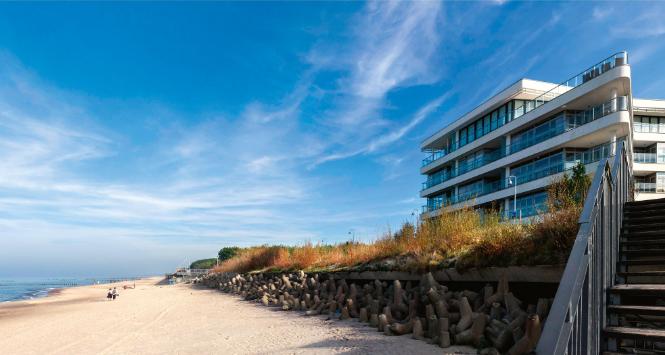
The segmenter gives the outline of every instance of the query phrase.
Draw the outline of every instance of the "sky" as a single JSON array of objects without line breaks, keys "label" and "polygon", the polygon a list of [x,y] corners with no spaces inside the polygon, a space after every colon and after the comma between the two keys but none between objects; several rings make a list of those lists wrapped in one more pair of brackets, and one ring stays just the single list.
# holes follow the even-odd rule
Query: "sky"
[{"label": "sky", "polygon": [[220,247],[267,244],[338,243],[352,238],[370,241],[412,219],[425,200],[418,198],[422,182],[420,142],[505,87],[523,77],[560,83],[616,52],[627,49],[633,72],[633,92],[636,97],[665,99],[665,3],[649,2],[398,2],[373,2],[213,3],[0,3],[0,240],[0,276],[126,276],[160,274],[200,258],[214,257]]}]

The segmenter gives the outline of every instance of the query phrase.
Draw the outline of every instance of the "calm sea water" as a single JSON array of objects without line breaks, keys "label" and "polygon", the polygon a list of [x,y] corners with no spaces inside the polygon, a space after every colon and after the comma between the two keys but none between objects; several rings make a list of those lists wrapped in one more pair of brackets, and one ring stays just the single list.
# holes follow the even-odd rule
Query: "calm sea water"
[{"label": "calm sea water", "polygon": [[[103,279],[81,278],[17,278],[15,279],[0,279],[0,302],[4,302],[33,299],[46,296],[49,291],[60,288],[89,285],[100,282],[102,283],[109,282],[109,278]],[[127,280],[131,278],[119,278],[116,280]]]}]

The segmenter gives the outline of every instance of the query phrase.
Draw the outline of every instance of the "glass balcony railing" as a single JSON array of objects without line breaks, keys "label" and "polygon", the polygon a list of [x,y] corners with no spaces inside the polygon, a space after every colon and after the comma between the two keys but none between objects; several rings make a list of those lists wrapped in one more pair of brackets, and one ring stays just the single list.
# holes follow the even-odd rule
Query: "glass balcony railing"
[{"label": "glass balcony railing", "polygon": [[449,170],[443,170],[437,173],[430,175],[426,181],[422,183],[422,190],[426,189],[439,184],[453,178],[492,162],[504,156],[505,155],[501,154],[502,148],[488,153],[484,153],[481,157],[466,161],[458,166],[457,170],[453,169]]},{"label": "glass balcony railing", "polygon": [[633,154],[634,158],[634,162],[637,163],[657,163],[657,157],[656,153],[635,153]]},{"label": "glass balcony railing", "polygon": [[635,189],[637,192],[644,193],[664,193],[665,191],[665,185],[654,183],[636,182],[635,185]]},{"label": "glass balcony railing", "polygon": [[627,52],[623,51],[624,52],[619,52],[607,58],[565,81],[548,91],[535,98],[535,104],[531,110],[532,110],[575,88],[609,71],[615,67],[628,64]]},{"label": "glass balcony railing", "polygon": [[[499,180],[483,185],[480,189],[447,198],[432,199],[427,205],[422,206],[422,212],[431,212],[446,206],[452,205],[469,200],[510,187],[507,180]],[[518,186],[522,184],[542,178],[555,175],[559,173],[567,173],[572,171],[574,162],[563,162],[525,174],[520,174],[517,178],[517,182]],[[583,161],[583,164],[590,164],[598,161],[608,155],[590,155],[588,160]],[[571,167],[566,168],[567,165]],[[654,186],[655,193],[655,183]]]},{"label": "glass balcony railing", "polygon": [[441,172],[429,175],[427,181],[423,183],[421,191],[432,187],[442,183],[460,175],[490,163],[504,157],[518,152],[539,143],[562,134],[615,112],[628,110],[628,99],[624,96],[620,96],[598,105],[582,111],[570,112],[565,111],[553,118],[549,120],[549,127],[543,129],[545,123],[519,134],[519,137],[511,144],[484,155],[482,160],[470,164],[462,169],[448,173]]},{"label": "glass balcony railing", "polygon": [[[564,93],[585,83],[605,73],[618,66],[627,65],[628,61],[627,52],[618,52],[585,70],[544,93],[532,100],[527,100],[527,104],[525,104],[525,114],[539,107]],[[458,148],[456,144],[447,149],[435,151],[421,161],[423,167],[433,163],[438,160],[453,152]]]}]

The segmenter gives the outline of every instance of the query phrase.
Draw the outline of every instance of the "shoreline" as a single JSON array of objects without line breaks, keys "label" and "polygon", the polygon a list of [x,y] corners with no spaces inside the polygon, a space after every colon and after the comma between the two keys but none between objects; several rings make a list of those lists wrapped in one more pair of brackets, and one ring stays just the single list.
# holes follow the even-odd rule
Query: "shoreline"
[{"label": "shoreline", "polygon": [[[65,277],[61,278],[56,277],[42,278],[20,278],[12,279],[8,278],[0,279],[0,304],[42,299],[48,297],[59,294],[62,290],[83,287],[98,285],[109,285],[121,282],[133,282],[142,279],[155,277],[157,276],[140,276],[142,277],[102,278],[69,278]],[[11,288],[24,288],[13,292]]]}]

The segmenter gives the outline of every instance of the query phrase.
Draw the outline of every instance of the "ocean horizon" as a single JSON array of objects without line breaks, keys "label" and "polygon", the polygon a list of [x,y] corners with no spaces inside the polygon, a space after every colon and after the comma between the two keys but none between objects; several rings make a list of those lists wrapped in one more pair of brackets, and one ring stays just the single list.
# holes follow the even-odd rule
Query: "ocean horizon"
[{"label": "ocean horizon", "polygon": [[19,277],[15,278],[0,278],[0,303],[35,299],[47,296],[53,290],[72,287],[82,286],[119,281],[135,280],[141,277],[101,277],[97,278],[87,277]]}]

